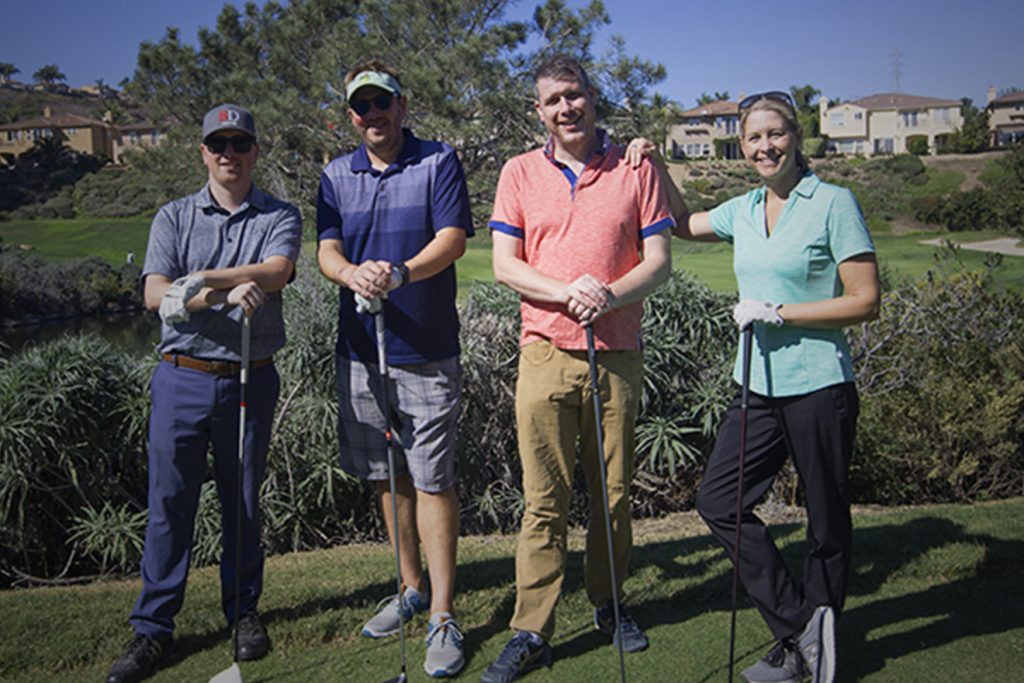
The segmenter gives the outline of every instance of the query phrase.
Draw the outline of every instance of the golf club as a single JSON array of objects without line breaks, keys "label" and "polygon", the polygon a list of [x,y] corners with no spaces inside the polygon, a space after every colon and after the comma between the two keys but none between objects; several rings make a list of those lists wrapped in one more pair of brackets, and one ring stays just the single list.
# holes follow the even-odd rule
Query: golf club
[{"label": "golf club", "polygon": [[242,534],[244,460],[244,449],[246,426],[246,392],[250,360],[250,346],[251,326],[250,317],[243,313],[243,322],[241,342],[241,356],[239,402],[239,427],[236,505],[236,537],[234,583],[233,662],[231,666],[210,679],[210,683],[243,683],[238,661],[238,625],[240,617],[241,538]]},{"label": "golf club", "polygon": [[739,573],[741,530],[745,468],[746,439],[753,332],[752,325],[748,324],[742,331],[742,375],[740,411],[738,481],[735,523],[736,527],[734,544],[731,607],[728,680],[732,683],[734,666],[735,635]]},{"label": "golf club", "polygon": [[385,322],[382,306],[375,316],[376,338],[381,381],[381,408],[384,419],[384,434],[386,442],[392,517],[392,534],[394,538],[394,553],[397,589],[399,604],[399,625],[401,668],[399,676],[389,679],[384,683],[406,683],[408,679],[406,671],[406,649],[404,632],[403,595],[403,585],[401,570],[399,533],[397,528],[398,520],[396,481],[388,396],[388,371],[385,338]]},{"label": "golf club", "polygon": [[611,519],[603,438],[603,428],[594,336],[592,325],[588,324],[586,328],[587,351],[595,416],[599,470],[601,484],[603,509],[605,517],[605,528],[608,551],[612,598],[615,627],[615,635],[614,639],[617,643],[621,681],[625,683],[626,678],[621,628],[617,575],[616,571]]}]

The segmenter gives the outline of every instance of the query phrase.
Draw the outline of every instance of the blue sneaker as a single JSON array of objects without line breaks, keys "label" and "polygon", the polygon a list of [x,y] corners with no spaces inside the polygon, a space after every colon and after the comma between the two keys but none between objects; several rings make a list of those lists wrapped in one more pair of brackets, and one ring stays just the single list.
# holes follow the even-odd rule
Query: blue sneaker
[{"label": "blue sneaker", "polygon": [[[644,632],[635,622],[624,606],[620,604],[619,608],[620,626],[624,652],[637,652],[647,649],[649,645],[648,639]],[[613,645],[618,648],[618,640],[614,619],[614,607],[611,603],[603,607],[595,609],[594,616],[594,623],[595,629],[611,637]]]},{"label": "blue sneaker", "polygon": [[509,683],[515,679],[541,666],[551,667],[553,656],[550,645],[545,641],[526,631],[518,631],[516,635],[510,640],[494,663],[490,665],[481,677],[481,683]]},{"label": "blue sneaker", "polygon": [[379,638],[397,634],[402,620],[407,622],[414,614],[423,612],[429,609],[429,597],[428,593],[422,593],[408,586],[403,593],[401,611],[399,607],[399,599],[397,595],[386,598],[378,604],[379,612],[364,625],[361,635],[372,638]]},{"label": "blue sneaker", "polygon": [[428,634],[425,640],[426,644],[426,654],[424,662],[424,669],[429,676],[438,678],[455,676],[463,667],[465,663],[463,648],[463,636],[458,624],[450,613],[444,612],[433,614],[430,620]]}]

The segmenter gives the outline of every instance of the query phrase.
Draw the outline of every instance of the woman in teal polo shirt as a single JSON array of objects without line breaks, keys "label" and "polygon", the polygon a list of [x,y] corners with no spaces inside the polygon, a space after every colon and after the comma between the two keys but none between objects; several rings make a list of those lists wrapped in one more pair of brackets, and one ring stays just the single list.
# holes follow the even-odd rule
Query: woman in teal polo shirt
[{"label": "woman in teal polo shirt", "polygon": [[[842,327],[877,317],[880,297],[874,248],[859,207],[849,190],[820,181],[799,152],[803,136],[790,97],[782,91],[749,96],[740,103],[740,145],[745,157],[764,184],[707,212],[690,214],[673,182],[665,182],[677,223],[676,236],[686,239],[733,243],[734,267],[740,298],[733,315],[740,329],[753,325],[753,346],[742,508],[740,579],[779,643],[761,660],[741,673],[749,683],[798,681],[808,672],[815,683],[832,681],[835,673],[834,619],[845,599],[852,537],[848,475],[858,409],[851,358]],[[733,557],[738,471],[740,402],[738,394],[724,418],[697,497],[697,510]],[[787,457],[792,460],[803,484],[808,520],[808,548],[801,582],[793,578],[766,528],[752,510],[770,488]],[[650,154],[667,179],[666,167],[645,140],[631,142],[632,158]],[[734,376],[740,382],[741,362],[738,353]]]}]

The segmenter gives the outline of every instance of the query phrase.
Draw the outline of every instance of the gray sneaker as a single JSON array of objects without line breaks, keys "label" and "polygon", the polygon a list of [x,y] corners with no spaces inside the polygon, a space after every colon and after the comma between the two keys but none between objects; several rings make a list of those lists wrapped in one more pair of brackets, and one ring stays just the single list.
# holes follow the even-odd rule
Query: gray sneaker
[{"label": "gray sneaker", "polygon": [[798,683],[803,680],[806,672],[801,655],[792,641],[780,641],[760,660],[752,666],[740,672],[742,679],[748,683]]},{"label": "gray sneaker", "polygon": [[465,663],[463,651],[463,636],[458,624],[449,612],[441,612],[431,616],[426,641],[426,654],[424,662],[424,669],[429,676],[439,678],[455,676],[463,667]]},{"label": "gray sneaker", "polygon": [[818,606],[798,639],[798,646],[804,662],[811,677],[812,683],[833,683],[836,670],[835,637],[835,615],[833,609],[829,606]]},{"label": "gray sneaker", "polygon": [[[398,633],[400,622],[399,596],[395,595],[381,601],[378,605],[378,613],[363,626],[362,635],[367,637],[378,638],[389,636]],[[429,597],[428,593],[422,593],[411,587],[407,587],[403,594],[401,610],[401,620],[408,621],[414,614],[426,611],[429,607]]]}]

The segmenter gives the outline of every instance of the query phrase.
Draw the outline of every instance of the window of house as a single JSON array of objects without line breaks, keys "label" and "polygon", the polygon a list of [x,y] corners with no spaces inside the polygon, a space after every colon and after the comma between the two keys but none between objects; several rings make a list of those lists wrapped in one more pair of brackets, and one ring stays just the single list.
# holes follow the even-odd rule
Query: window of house
[{"label": "window of house", "polygon": [[855,112],[853,115],[854,120],[862,120],[863,118],[863,113],[861,112]]},{"label": "window of house", "polygon": [[942,123],[949,123],[951,119],[951,110],[948,108],[939,108],[934,110],[933,111],[933,115],[936,121]]},{"label": "window of house", "polygon": [[737,133],[738,126],[738,122],[737,118],[733,117],[729,117],[725,119],[725,130],[726,134],[733,135]]},{"label": "window of house", "polygon": [[874,154],[892,154],[894,150],[894,140],[891,138],[879,138],[874,140]]},{"label": "window of house", "polygon": [[836,112],[831,114],[830,115],[830,122],[832,126],[837,127],[841,127],[845,125],[845,116],[843,112]]},{"label": "window of house", "polygon": [[907,112],[903,112],[902,116],[903,122],[904,127],[916,127],[918,124],[918,111],[909,111]]}]

